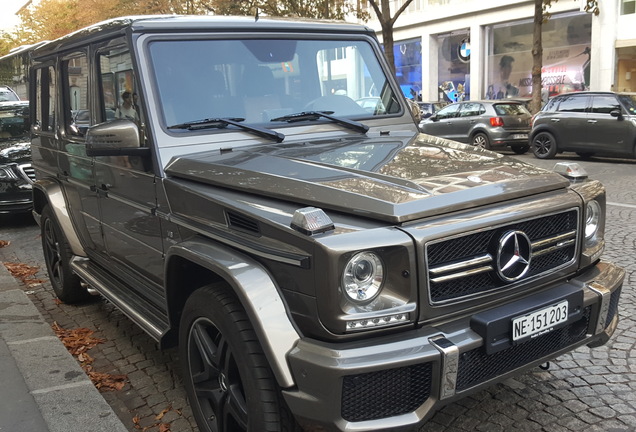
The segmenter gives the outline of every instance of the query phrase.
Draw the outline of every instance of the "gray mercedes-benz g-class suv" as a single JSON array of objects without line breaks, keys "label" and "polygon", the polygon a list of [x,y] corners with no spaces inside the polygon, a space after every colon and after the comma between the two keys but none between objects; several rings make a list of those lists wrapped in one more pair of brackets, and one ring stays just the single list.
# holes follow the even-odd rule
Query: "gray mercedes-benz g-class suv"
[{"label": "gray mercedes-benz g-class suv", "polygon": [[[34,213],[41,226],[43,248],[52,286],[63,302],[82,301],[89,291],[101,293],[166,348],[178,344],[186,389],[201,431],[276,431],[297,428],[349,431],[415,429],[443,405],[581,346],[605,344],[618,324],[617,308],[625,271],[599,259],[604,249],[605,193],[602,184],[588,179],[573,166],[561,166],[559,175],[495,153],[420,134],[372,30],[354,24],[265,19],[175,16],[122,18],[102,23],[38,47],[32,52],[31,81],[32,150],[37,179],[34,189]],[[371,97],[382,101],[371,111],[355,101]],[[73,113],[87,109],[88,123],[78,127]]]}]

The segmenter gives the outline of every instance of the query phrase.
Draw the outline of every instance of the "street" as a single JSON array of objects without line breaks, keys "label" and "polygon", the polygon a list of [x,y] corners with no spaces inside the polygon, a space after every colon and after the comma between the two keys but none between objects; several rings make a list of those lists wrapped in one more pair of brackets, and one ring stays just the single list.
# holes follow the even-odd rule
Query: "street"
[{"label": "street", "polygon": [[[421,432],[446,431],[551,431],[636,431],[636,327],[633,313],[635,309],[633,289],[636,282],[636,190],[634,186],[636,161],[596,158],[585,161],[573,154],[559,155],[554,159],[538,160],[531,153],[514,157],[550,170],[559,161],[578,161],[592,178],[601,180],[607,188],[606,250],[603,257],[625,268],[627,272],[619,310],[621,320],[615,335],[606,345],[592,350],[584,346],[551,362],[548,370],[536,369],[447,406],[431,418]],[[130,431],[159,431],[163,423],[173,432],[188,432],[197,430],[185,397],[176,350],[161,351],[155,342],[112,305],[98,297],[88,303],[72,306],[57,302],[48,281],[41,249],[39,228],[29,216],[0,216],[0,240],[9,241],[10,245],[0,248],[0,261],[39,267],[33,282],[23,288],[48,323],[70,329],[85,327],[95,331],[95,336],[106,340],[89,351],[95,371],[117,375],[126,374],[129,380],[122,390],[103,392],[104,397]]]}]

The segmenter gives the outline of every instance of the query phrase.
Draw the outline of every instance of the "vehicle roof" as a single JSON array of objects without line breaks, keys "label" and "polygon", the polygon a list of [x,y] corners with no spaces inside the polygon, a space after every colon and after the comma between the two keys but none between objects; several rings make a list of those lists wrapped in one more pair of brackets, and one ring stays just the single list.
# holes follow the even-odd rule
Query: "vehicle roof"
[{"label": "vehicle roof", "polygon": [[636,93],[630,92],[624,92],[602,91],[578,91],[576,92],[571,92],[563,93],[553,96],[556,97],[566,96],[579,95],[601,95],[605,94],[609,95],[611,94],[626,95],[635,95]]},{"label": "vehicle roof", "polygon": [[34,51],[34,57],[44,56],[53,52],[70,48],[75,45],[101,39],[128,32],[137,33],[170,32],[199,32],[204,31],[227,32],[238,32],[245,31],[268,32],[279,31],[299,33],[309,32],[316,33],[338,33],[365,34],[375,37],[375,32],[367,26],[343,21],[314,20],[310,19],[232,16],[166,15],[149,15],[147,16],[125,16],[100,22],[39,46]]},{"label": "vehicle roof", "polygon": [[499,104],[506,103],[519,104],[523,104],[517,99],[498,99],[496,100],[467,100],[450,103],[449,105],[453,105],[463,103],[472,103],[493,104]]}]

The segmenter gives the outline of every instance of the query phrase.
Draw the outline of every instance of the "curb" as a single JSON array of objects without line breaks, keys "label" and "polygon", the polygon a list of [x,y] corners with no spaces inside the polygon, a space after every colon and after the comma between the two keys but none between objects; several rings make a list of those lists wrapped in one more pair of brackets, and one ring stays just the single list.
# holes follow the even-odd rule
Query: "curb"
[{"label": "curb", "polygon": [[0,388],[0,400],[6,401],[0,407],[0,431],[61,432],[75,431],[92,432],[127,432],[126,428],[93,384],[77,362],[66,349],[17,282],[0,261],[0,376],[3,384]]}]

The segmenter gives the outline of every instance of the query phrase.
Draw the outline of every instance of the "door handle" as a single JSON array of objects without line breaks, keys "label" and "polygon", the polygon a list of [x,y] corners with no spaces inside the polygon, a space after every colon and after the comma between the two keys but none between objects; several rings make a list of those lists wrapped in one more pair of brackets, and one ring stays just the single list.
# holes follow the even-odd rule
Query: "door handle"
[{"label": "door handle", "polygon": [[551,119],[551,122],[556,123],[560,122],[560,119],[553,119],[555,118]]},{"label": "door handle", "polygon": [[593,124],[597,123],[597,120],[596,120],[591,119],[587,120],[587,123]]}]

